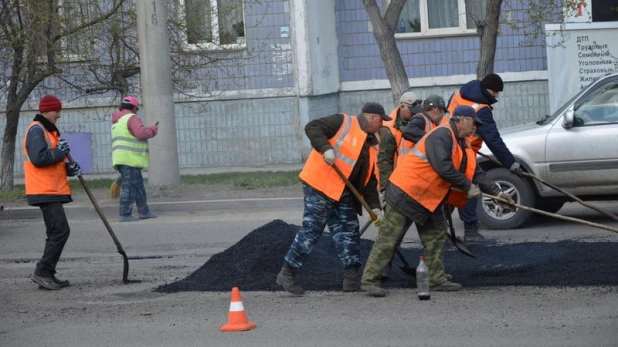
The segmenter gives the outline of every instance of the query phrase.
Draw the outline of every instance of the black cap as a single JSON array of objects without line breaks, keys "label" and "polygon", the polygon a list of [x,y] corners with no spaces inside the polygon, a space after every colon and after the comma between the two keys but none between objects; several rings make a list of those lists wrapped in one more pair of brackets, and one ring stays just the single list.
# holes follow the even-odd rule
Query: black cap
[{"label": "black cap", "polygon": [[372,114],[377,114],[381,116],[384,120],[389,121],[393,119],[387,115],[386,114],[384,109],[382,105],[378,103],[372,102],[367,102],[363,107],[361,112],[363,113]]},{"label": "black cap", "polygon": [[481,124],[483,123],[478,117],[475,111],[472,107],[468,106],[460,105],[455,108],[453,116],[457,116],[466,117],[472,118],[477,124]]},{"label": "black cap", "polygon": [[483,78],[481,82],[482,87],[483,87],[490,90],[502,92],[503,90],[504,84],[502,78],[498,75],[494,73],[491,73]]},{"label": "black cap", "polygon": [[437,95],[429,95],[423,102],[423,106],[427,105],[428,106],[439,107],[445,110],[446,112],[446,105],[444,100],[441,96]]}]

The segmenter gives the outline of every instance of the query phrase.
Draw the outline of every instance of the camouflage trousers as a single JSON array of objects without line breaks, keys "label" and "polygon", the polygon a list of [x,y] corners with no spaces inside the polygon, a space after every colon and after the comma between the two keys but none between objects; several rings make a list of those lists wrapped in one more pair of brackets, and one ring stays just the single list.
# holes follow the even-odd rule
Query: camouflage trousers
[{"label": "camouflage trousers", "polygon": [[[395,209],[387,205],[385,210],[385,214],[366,264],[364,270],[362,281],[363,284],[379,285],[382,273],[392,258],[400,241],[413,221]],[[443,260],[444,247],[447,235],[445,216],[442,211],[442,207],[439,207],[433,215],[422,225],[417,225],[419,237],[423,246],[425,261],[429,269],[430,275],[430,287],[439,284],[446,280]]]},{"label": "camouflage trousers", "polygon": [[360,265],[360,239],[358,218],[354,206],[352,193],[345,189],[339,201],[333,201],[311,187],[304,185],[304,210],[302,226],[297,233],[289,250],[284,259],[291,266],[297,269],[301,267],[322,234],[327,224],[330,231],[333,243],[338,256],[344,266]]}]

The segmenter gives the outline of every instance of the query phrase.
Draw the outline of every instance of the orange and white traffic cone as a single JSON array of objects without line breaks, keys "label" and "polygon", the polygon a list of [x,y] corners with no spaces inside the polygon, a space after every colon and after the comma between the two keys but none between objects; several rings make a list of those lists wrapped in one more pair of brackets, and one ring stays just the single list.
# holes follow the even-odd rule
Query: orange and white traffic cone
[{"label": "orange and white traffic cone", "polygon": [[257,323],[248,321],[247,315],[246,315],[242,301],[241,295],[238,287],[233,287],[232,289],[230,306],[228,319],[228,323],[220,327],[220,331],[224,332],[243,331],[247,331],[255,328]]}]

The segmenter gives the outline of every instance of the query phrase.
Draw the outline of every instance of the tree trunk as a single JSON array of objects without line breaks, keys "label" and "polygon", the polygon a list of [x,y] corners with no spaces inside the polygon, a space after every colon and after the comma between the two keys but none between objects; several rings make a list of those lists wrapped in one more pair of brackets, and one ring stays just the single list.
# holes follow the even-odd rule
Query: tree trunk
[{"label": "tree trunk", "polygon": [[16,109],[14,108],[7,109],[5,129],[2,144],[2,169],[0,172],[0,189],[5,190],[9,190],[13,188],[14,182],[14,174],[15,146],[19,117],[19,108]]},{"label": "tree trunk", "polygon": [[494,64],[497,41],[497,37],[499,33],[499,20],[501,9],[502,0],[488,0],[486,7],[486,13],[485,18],[477,27],[480,37],[480,54],[477,66],[477,78],[481,79],[494,71]]},{"label": "tree trunk", "polygon": [[[390,26],[387,21],[383,19],[375,0],[362,0],[372,24],[375,39],[380,51],[380,55],[385,67],[387,76],[391,87],[393,101],[396,106],[399,102],[400,96],[408,90],[410,86],[405,68],[398,49],[394,35],[394,25]],[[387,13],[395,18],[398,18],[404,4],[401,4],[395,14]],[[403,2],[394,0],[389,4],[389,8],[393,6],[395,2]]]}]

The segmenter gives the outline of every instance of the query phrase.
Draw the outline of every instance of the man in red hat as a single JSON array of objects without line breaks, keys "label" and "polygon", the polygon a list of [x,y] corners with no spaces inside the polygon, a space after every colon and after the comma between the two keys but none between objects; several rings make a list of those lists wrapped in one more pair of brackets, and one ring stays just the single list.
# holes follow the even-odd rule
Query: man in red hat
[{"label": "man in red hat", "polygon": [[66,161],[66,156],[70,151],[68,142],[60,137],[60,133],[55,124],[61,116],[62,105],[59,99],[51,95],[46,95],[39,101],[39,113],[28,127],[24,140],[24,168],[26,197],[29,205],[38,206],[42,212],[46,229],[46,240],[43,256],[36,266],[32,279],[41,289],[56,290],[69,285],[69,281],[59,279],[55,277],[57,263],[70,234],[70,230],[62,204],[72,202],[70,187],[68,183],[67,176],[81,175],[81,169],[78,163],[74,162],[70,164]]},{"label": "man in red hat", "polygon": [[139,220],[131,214],[134,202],[137,207],[139,219],[157,218],[157,215],[151,212],[147,204],[146,195],[142,174],[142,170],[149,166],[148,144],[147,140],[156,136],[158,129],[157,124],[145,128],[141,120],[136,114],[139,109],[139,103],[135,97],[127,96],[122,99],[119,111],[113,113],[111,133],[112,137],[112,163],[114,168],[120,172],[122,178],[121,183],[119,210],[120,222],[127,222]]}]

